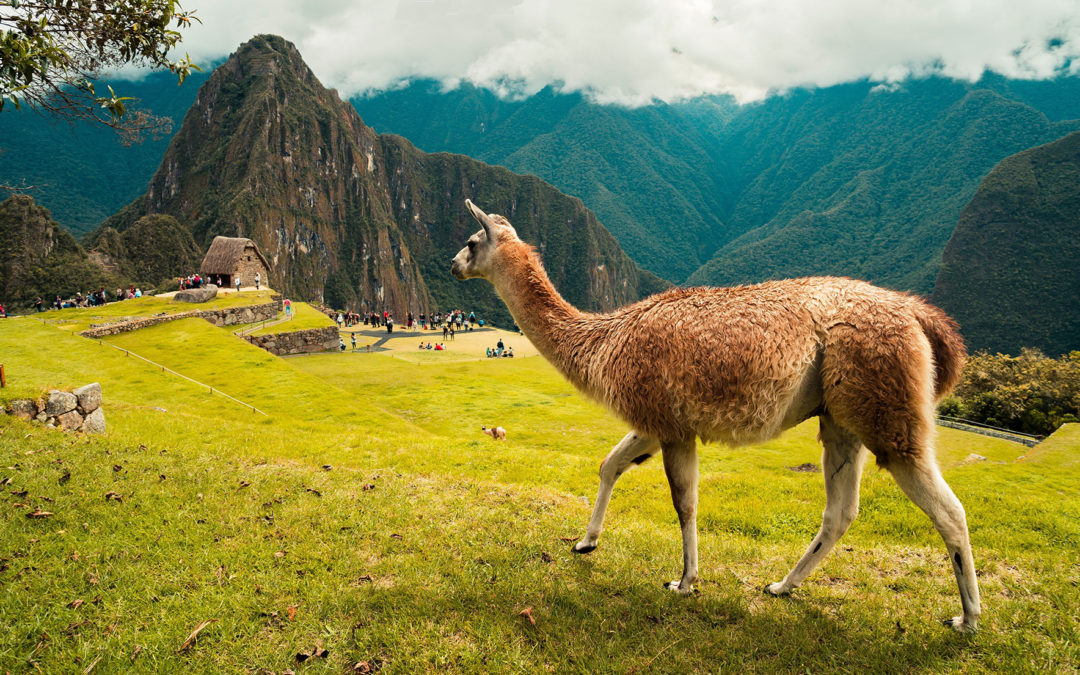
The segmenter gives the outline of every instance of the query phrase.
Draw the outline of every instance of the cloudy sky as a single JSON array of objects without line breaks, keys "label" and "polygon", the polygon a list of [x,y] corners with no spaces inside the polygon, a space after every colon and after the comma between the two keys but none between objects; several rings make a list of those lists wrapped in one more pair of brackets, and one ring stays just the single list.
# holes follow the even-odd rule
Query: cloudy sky
[{"label": "cloudy sky", "polygon": [[933,72],[974,80],[987,68],[1015,78],[1045,78],[1063,69],[1080,74],[1080,3],[1076,0],[290,0],[262,0],[257,4],[230,0],[184,0],[185,9],[195,9],[204,24],[184,31],[183,47],[197,62],[213,63],[256,33],[276,33],[294,42],[321,81],[347,95],[388,88],[414,77],[435,78],[451,86],[463,79],[511,93],[531,93],[550,83],[585,92],[603,102],[642,103],[654,98],[670,100],[706,93],[732,93],[743,101],[760,98],[768,92],[798,86],[825,86],[866,77],[885,82]]}]

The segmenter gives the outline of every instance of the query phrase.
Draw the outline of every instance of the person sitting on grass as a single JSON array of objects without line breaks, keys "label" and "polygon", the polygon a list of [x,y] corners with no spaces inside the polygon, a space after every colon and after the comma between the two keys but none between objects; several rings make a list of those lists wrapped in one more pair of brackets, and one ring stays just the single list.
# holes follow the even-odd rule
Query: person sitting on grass
[{"label": "person sitting on grass", "polygon": [[435,345],[434,349],[438,351],[444,350],[445,348],[443,344],[444,343],[439,343]]}]

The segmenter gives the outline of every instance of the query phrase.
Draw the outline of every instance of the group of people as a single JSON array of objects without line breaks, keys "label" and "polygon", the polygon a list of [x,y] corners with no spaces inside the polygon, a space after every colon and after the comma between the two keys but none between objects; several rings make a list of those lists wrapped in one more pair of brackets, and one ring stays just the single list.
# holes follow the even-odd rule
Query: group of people
[{"label": "group of people", "polygon": [[[89,291],[85,294],[78,292],[72,297],[64,299],[57,295],[48,307],[53,309],[80,308],[108,305],[107,292],[103,287],[95,291]],[[115,301],[142,296],[141,290],[131,286],[130,290],[117,287]],[[33,304],[37,312],[45,311],[45,304],[42,298],[38,295]]]},{"label": "group of people", "polygon": [[435,343],[434,347],[432,342],[428,342],[425,344],[422,340],[418,347],[419,349],[424,350],[424,349],[429,350],[441,351],[446,349],[445,344],[443,343]]},{"label": "group of people", "polygon": [[[194,273],[185,277],[179,277],[178,282],[179,290],[197,289],[201,287],[205,284],[213,283],[210,278],[203,279],[198,273]],[[217,285],[220,286],[220,276],[217,279]]]},{"label": "group of people", "polygon": [[500,338],[495,348],[486,348],[486,356],[489,358],[500,358],[504,357],[509,358],[514,358],[513,347],[506,347]]},{"label": "group of people", "polygon": [[[116,288],[116,297],[117,301],[128,299],[139,298],[143,296],[141,289],[131,286],[127,289],[121,288]],[[58,295],[56,299],[59,308],[60,299]]]}]

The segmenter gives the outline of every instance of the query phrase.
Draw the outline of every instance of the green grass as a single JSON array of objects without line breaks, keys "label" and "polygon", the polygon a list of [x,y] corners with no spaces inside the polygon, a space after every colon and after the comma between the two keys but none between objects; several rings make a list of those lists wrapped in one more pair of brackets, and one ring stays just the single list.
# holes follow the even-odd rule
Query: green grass
[{"label": "green grass", "polygon": [[[1079,666],[1080,427],[1067,427],[1035,449],[942,428],[938,453],[947,478],[967,508],[983,597],[983,630],[971,639],[937,625],[960,606],[940,538],[884,471],[866,469],[860,517],[832,555],[790,599],[767,598],[759,589],[787,573],[817,529],[825,499],[821,475],[791,472],[787,467],[820,459],[814,423],[804,424],[773,441],[740,450],[711,445],[701,448],[700,594],[677,599],[660,586],[680,573],[679,533],[659,461],[628,472],[616,488],[601,546],[590,557],[572,555],[567,540],[583,534],[600,459],[625,432],[624,425],[576,393],[540,358],[418,363],[386,354],[334,354],[278,359],[201,320],[187,319],[110,338],[110,342],[190,376],[205,387],[177,378],[109,346],[23,318],[0,323],[0,353],[12,385],[34,388],[102,382],[109,432],[98,439],[67,435],[0,416],[0,480],[11,478],[0,499],[0,671],[80,672],[100,658],[92,672],[283,672],[342,672],[358,661],[380,662],[386,671],[896,671],[1067,671]],[[266,418],[207,391],[211,385],[270,413]],[[509,441],[498,444],[479,434],[480,424],[506,426]],[[294,655],[319,643],[330,656],[296,665]],[[195,626],[215,618],[188,651],[176,653]],[[55,514],[49,519],[27,519],[34,506]],[[535,627],[517,614],[531,606]],[[964,463],[973,451],[988,461]]]},{"label": "green grass", "polygon": [[[333,326],[337,325],[329,316],[312,307],[308,303],[298,302],[293,302],[291,306],[293,315],[291,319],[277,324],[267,326],[254,331],[248,334],[253,336],[275,334]],[[284,318],[284,312],[280,312],[278,318]]]},{"label": "green grass", "polygon": [[145,296],[140,298],[108,303],[106,306],[54,310],[25,317],[44,321],[50,324],[75,332],[85,330],[93,324],[113,323],[124,320],[166,314],[174,314],[194,310],[209,310],[240,306],[269,303],[274,292],[270,290],[246,291],[238,294],[233,290],[222,289],[215,298],[204,303],[192,303],[176,302],[170,297]]}]

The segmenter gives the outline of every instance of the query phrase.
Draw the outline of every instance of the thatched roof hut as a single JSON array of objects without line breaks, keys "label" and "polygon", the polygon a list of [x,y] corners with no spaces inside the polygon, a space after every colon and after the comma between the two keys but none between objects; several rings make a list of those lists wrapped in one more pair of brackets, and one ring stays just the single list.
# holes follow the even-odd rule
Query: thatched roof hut
[{"label": "thatched roof hut", "polygon": [[252,240],[247,238],[216,236],[211,244],[199,269],[200,275],[213,281],[220,277],[222,286],[230,286],[235,283],[235,279],[239,277],[245,286],[254,285],[256,273],[260,275],[261,283],[269,285],[270,264]]}]

